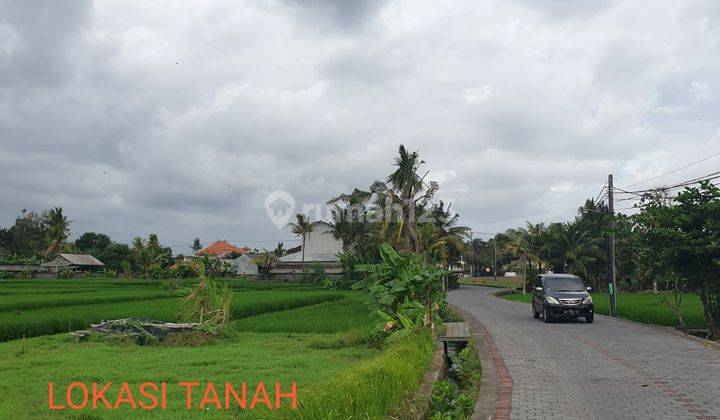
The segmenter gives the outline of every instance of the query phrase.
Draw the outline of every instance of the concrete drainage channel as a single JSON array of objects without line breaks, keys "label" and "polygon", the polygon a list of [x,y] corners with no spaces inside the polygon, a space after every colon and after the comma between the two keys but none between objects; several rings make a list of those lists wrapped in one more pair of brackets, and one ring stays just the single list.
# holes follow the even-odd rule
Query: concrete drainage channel
[{"label": "concrete drainage channel", "polygon": [[471,419],[509,419],[512,397],[512,379],[504,362],[489,332],[484,325],[468,312],[454,305],[449,305],[453,310],[465,319],[469,326],[476,343],[476,348],[480,361],[482,369],[481,385],[474,410]]}]

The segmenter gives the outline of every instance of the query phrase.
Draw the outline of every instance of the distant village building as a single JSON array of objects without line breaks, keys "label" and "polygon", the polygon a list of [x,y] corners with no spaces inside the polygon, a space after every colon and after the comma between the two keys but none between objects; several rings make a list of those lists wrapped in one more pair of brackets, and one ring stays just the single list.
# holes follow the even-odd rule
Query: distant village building
[{"label": "distant village building", "polygon": [[210,255],[225,259],[226,259],[234,255],[241,255],[246,254],[250,252],[250,248],[244,247],[240,248],[232,245],[226,241],[217,241],[205,248],[197,252],[197,255]]},{"label": "distant village building", "polygon": [[103,263],[91,255],[79,254],[69,254],[61,253],[52,260],[41,264],[41,266],[46,268],[55,273],[65,270],[75,270],[92,271],[104,267],[104,263]]},{"label": "distant village building", "polygon": [[258,267],[253,261],[258,255],[247,253],[249,254],[244,254],[234,260],[230,264],[230,271],[235,273],[236,275],[245,276],[258,276]]},{"label": "distant village building", "polygon": [[[343,252],[343,242],[335,238],[332,233],[332,226],[325,221],[315,222],[313,231],[306,236],[305,243],[305,267],[309,272],[316,263],[321,265],[327,274],[341,274],[342,270],[338,254]],[[296,248],[296,252],[290,253],[280,258],[279,261],[272,270],[272,275],[278,275],[299,274],[303,272],[302,261],[302,246]]]}]

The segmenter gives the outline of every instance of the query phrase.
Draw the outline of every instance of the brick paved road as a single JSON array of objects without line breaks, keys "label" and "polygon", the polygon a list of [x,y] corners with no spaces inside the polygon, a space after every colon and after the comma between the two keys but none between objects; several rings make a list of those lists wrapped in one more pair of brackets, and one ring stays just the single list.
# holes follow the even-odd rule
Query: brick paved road
[{"label": "brick paved road", "polygon": [[449,293],[448,301],[468,311],[485,325],[490,332],[505,362],[513,382],[511,418],[525,419],[540,418],[596,419],[720,418],[720,351],[683,337],[651,327],[642,326],[598,316],[593,324],[585,324],[583,320],[546,323],[532,318],[529,304],[513,302],[487,295],[499,289],[471,286],[466,286]]}]

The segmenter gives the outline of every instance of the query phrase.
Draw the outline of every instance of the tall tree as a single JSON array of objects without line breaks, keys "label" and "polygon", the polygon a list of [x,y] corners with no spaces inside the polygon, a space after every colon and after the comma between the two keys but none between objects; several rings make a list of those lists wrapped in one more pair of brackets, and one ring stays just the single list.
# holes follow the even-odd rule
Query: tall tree
[{"label": "tall tree", "polygon": [[199,238],[195,238],[191,247],[194,253],[196,253],[202,249],[202,246]]},{"label": "tall tree", "polygon": [[702,304],[707,325],[711,335],[716,338],[720,338],[720,188],[707,181],[703,181],[699,187],[690,187],[679,193],[676,199],[674,226],[681,233],[677,260],[675,262],[679,274],[688,280],[698,293]]},{"label": "tall tree", "polygon": [[298,213],[296,216],[297,223],[290,223],[291,231],[296,235],[301,237],[301,251],[302,253],[301,258],[303,270],[305,270],[305,262],[306,240],[308,234],[314,230],[314,224],[309,220],[307,216],[302,213]]},{"label": "tall tree", "polygon": [[39,257],[45,249],[47,224],[46,226],[45,218],[37,213],[23,209],[20,215],[16,219],[14,224],[4,235],[2,246],[12,259],[18,258],[23,259]]},{"label": "tall tree", "polygon": [[405,232],[407,239],[406,248],[418,254],[421,252],[421,245],[418,236],[417,228],[416,209],[419,204],[423,208],[432,198],[439,188],[436,182],[425,183],[424,178],[427,174],[420,176],[418,170],[425,161],[421,160],[417,151],[409,152],[402,144],[398,151],[399,155],[395,160],[396,170],[383,181],[377,180],[372,184],[371,191],[387,197],[392,203],[400,208],[401,216],[399,229]]},{"label": "tall tree", "polygon": [[50,258],[54,257],[59,253],[62,246],[65,242],[69,235],[69,226],[71,222],[67,218],[63,213],[63,209],[60,207],[56,207],[46,212],[44,215],[45,222],[47,226],[47,237],[48,245],[45,251],[45,257]]},{"label": "tall tree", "polygon": [[89,254],[94,256],[104,263],[106,268],[114,270],[120,270],[125,262],[131,263],[132,259],[132,253],[128,245],[114,242],[110,237],[102,233],[86,232],[77,239],[74,243],[74,247],[77,252],[85,254]]}]

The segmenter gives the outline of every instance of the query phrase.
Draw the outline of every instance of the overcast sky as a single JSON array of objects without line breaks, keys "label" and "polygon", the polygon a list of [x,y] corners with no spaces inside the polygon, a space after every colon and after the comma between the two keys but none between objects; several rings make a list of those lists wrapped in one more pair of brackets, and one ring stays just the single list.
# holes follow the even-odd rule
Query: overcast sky
[{"label": "overcast sky", "polygon": [[[187,252],[196,235],[206,244],[218,238],[253,247],[274,247],[274,240],[293,238],[286,230],[278,230],[265,213],[265,197],[274,190],[290,191],[298,203],[323,203],[330,197],[388,174],[399,143],[420,151],[432,178],[440,182],[440,196],[455,200],[463,223],[480,232],[495,232],[530,221],[570,220],[583,199],[598,194],[609,172],[622,187],[720,152],[720,1],[555,1],[551,0],[383,1],[280,0],[191,2],[167,1],[0,1],[0,226],[8,227],[23,208],[37,211],[61,205],[70,218],[73,238],[86,231],[105,232],[118,242],[155,232],[177,252]],[[719,169],[720,157],[660,179],[656,183],[687,180]]]}]

